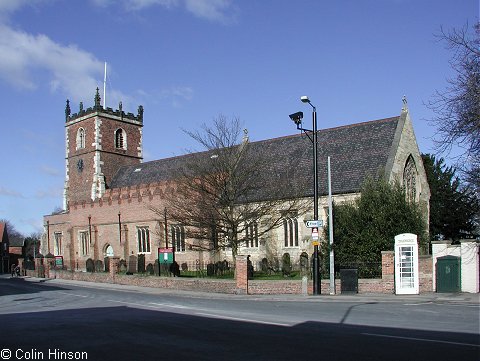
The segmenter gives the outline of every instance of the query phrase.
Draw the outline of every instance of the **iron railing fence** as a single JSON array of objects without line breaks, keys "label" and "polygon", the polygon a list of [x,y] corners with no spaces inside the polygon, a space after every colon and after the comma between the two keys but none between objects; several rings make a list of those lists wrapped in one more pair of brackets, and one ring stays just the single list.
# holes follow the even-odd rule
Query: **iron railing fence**
[{"label": "iron railing fence", "polygon": [[358,278],[367,279],[378,278],[382,277],[382,262],[352,262],[350,263],[335,264],[335,277],[340,279],[340,270],[345,269],[357,269]]},{"label": "iron railing fence", "polygon": [[[214,262],[197,260],[193,261],[178,262],[178,269],[173,268],[168,264],[148,263],[142,267],[129,267],[135,271],[129,273],[138,273],[148,275],[174,276],[187,277],[197,277],[202,278],[206,277],[217,278],[233,278],[235,273],[235,267],[233,263],[226,260]],[[304,276],[312,279],[312,266],[311,262],[293,262],[289,264],[283,264],[281,262],[271,262],[260,261],[251,263],[254,278],[300,278]],[[335,264],[335,278],[340,279],[340,271],[343,269],[353,269],[357,270],[358,278],[381,278],[382,274],[382,267],[381,262],[351,262],[347,263]],[[329,279],[329,266],[328,262],[320,262],[320,275],[322,279]],[[87,271],[92,272],[108,272],[108,267],[103,267],[100,260],[97,265],[92,264],[87,267]],[[127,263],[121,260],[120,271],[128,273]]]}]

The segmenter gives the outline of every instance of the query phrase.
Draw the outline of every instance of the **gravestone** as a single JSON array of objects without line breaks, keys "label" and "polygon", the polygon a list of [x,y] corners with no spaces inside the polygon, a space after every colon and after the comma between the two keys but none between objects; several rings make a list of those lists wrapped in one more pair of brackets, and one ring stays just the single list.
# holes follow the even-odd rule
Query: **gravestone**
[{"label": "gravestone", "polygon": [[308,255],[306,252],[303,252],[300,256],[300,269],[301,273],[303,276],[308,275],[309,270]]},{"label": "gravestone", "polygon": [[93,259],[89,258],[88,260],[87,258],[86,265],[86,270],[87,272],[91,272],[93,273],[95,271],[95,267]]},{"label": "gravestone", "polygon": [[123,259],[122,258],[119,262],[119,271],[122,272],[126,272],[127,270],[127,262]]},{"label": "gravestone", "polygon": [[208,265],[207,263],[207,276],[211,277],[214,276],[215,272],[215,265],[213,263],[209,263]]},{"label": "gravestone", "polygon": [[290,276],[292,269],[291,261],[289,253],[284,253],[282,257],[282,273],[284,277],[286,277]]},{"label": "gravestone", "polygon": [[101,260],[97,260],[96,262],[95,260],[95,272],[103,272],[104,270],[103,262]]},{"label": "gravestone", "polygon": [[138,273],[145,273],[145,256],[144,254],[140,254],[138,257]]},{"label": "gravestone", "polygon": [[262,272],[267,273],[268,273],[269,269],[268,261],[267,258],[263,258],[261,261],[261,268]]},{"label": "gravestone", "polygon": [[134,255],[133,255],[129,256],[129,257],[127,269],[127,273],[132,274],[136,272],[137,270],[137,262],[138,258]]},{"label": "gravestone", "polygon": [[154,268],[153,264],[149,263],[146,268],[146,272],[151,275],[155,274],[154,273]]}]

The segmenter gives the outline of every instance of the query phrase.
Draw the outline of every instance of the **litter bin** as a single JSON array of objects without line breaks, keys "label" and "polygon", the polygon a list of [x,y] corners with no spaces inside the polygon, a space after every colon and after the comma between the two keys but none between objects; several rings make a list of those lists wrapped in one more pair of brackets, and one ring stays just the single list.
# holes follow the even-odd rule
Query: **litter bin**
[{"label": "litter bin", "polygon": [[358,293],[358,269],[341,269],[340,271],[341,285],[341,293]]}]

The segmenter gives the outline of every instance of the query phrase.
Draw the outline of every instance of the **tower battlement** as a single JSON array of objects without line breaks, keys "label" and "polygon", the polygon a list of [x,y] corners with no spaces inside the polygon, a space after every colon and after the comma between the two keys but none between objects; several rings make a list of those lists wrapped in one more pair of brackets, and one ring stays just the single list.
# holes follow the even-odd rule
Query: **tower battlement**
[{"label": "tower battlement", "polygon": [[96,113],[116,117],[120,120],[132,121],[134,122],[143,123],[143,114],[144,110],[142,104],[138,108],[137,115],[130,112],[127,113],[123,111],[122,101],[119,103],[119,107],[115,110],[109,107],[105,108],[101,105],[101,100],[98,87],[97,87],[95,96],[94,101],[94,106],[84,109],[83,102],[80,101],[79,110],[76,114],[71,112],[70,102],[67,98],[65,110],[65,119],[66,123],[68,123],[93,114]]}]

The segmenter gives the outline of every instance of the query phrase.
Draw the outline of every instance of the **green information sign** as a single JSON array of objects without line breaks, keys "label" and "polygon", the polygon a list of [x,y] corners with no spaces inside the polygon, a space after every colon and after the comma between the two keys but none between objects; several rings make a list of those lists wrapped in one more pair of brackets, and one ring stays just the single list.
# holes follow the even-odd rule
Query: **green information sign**
[{"label": "green information sign", "polygon": [[55,256],[55,266],[58,267],[63,267],[63,256]]},{"label": "green information sign", "polygon": [[158,251],[158,259],[160,264],[165,264],[165,263],[169,264],[173,263],[173,249],[171,248],[159,248]]}]

